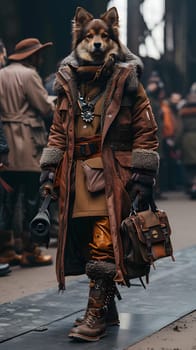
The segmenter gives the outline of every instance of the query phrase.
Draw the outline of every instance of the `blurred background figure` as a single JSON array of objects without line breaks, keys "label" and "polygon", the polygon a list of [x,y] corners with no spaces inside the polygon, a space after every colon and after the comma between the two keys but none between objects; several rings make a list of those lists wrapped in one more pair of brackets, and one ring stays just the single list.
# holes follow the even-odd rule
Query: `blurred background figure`
[{"label": "blurred background figure", "polygon": [[178,112],[179,108],[182,104],[182,95],[173,92],[169,98],[166,97],[166,88],[158,72],[153,71],[148,80],[146,88],[147,93],[151,101],[153,111],[158,127],[159,148],[160,162],[160,166],[159,175],[157,181],[156,192],[155,194],[157,199],[165,199],[163,192],[176,190],[183,186],[184,180],[184,175],[179,144],[180,137],[182,130],[182,126],[181,119]]},{"label": "blurred background figure", "polygon": [[158,200],[159,199],[167,198],[163,196],[163,193],[166,189],[165,180],[165,159],[163,139],[164,131],[164,117],[162,107],[161,105],[162,99],[164,95],[164,85],[158,73],[159,72],[153,71],[149,78],[147,83],[146,90],[148,96],[151,102],[152,109],[158,126],[158,134],[157,132],[159,142],[159,146],[158,151],[160,158],[160,164],[159,173],[157,177],[157,180],[155,192],[155,196]]},{"label": "blurred background figure", "polygon": [[182,160],[185,167],[186,175],[186,191],[189,195],[191,199],[196,199],[196,81],[191,86],[189,92],[187,96],[186,101],[180,110],[180,116],[182,120],[182,134],[181,138]]},{"label": "blurred background figure", "polygon": [[[8,154],[9,150],[5,136],[2,123],[1,120],[1,114],[0,117],[0,172],[8,166]],[[0,38],[0,69],[4,67],[6,64],[7,60],[7,56],[6,49],[2,40]],[[11,272],[10,267],[10,265],[6,263],[7,264],[0,264],[0,277],[5,276]],[[3,191],[4,191],[2,178],[0,176],[0,207],[3,200]],[[1,250],[2,248],[0,243],[0,245],[0,253],[1,255]],[[0,209],[1,211],[1,206]]]},{"label": "blurred background figure", "polygon": [[[58,216],[59,210],[58,205],[58,201],[51,201],[50,205],[48,209],[50,214],[50,247],[56,247],[57,245],[58,231],[59,227]],[[59,60],[56,66],[56,71],[53,72],[48,75],[44,80],[44,86],[47,91],[49,95],[54,97],[54,103],[56,99],[56,98],[54,90],[54,84],[56,76],[56,72],[57,72],[60,66],[61,60]],[[50,127],[52,124],[53,115],[51,118],[46,121],[45,126],[46,124],[47,133],[49,133],[50,129]]]},{"label": "blurred background figure", "polygon": [[1,38],[0,40],[0,69],[4,67],[5,67],[5,66],[7,62],[7,52],[4,44]]},{"label": "blurred background figure", "polygon": [[[9,150],[4,133],[2,123],[0,118],[0,172],[4,170],[8,165],[8,154]],[[10,267],[10,266],[8,263],[4,264],[0,263],[0,277],[5,276],[11,272]],[[0,175],[0,211],[1,213],[3,198],[3,193],[5,190],[4,188],[5,184]],[[4,252],[3,245],[1,245],[1,238],[0,240],[0,255]],[[0,117],[1,119],[1,115]]]},{"label": "blurred background figure", "polygon": [[8,163],[8,154],[9,150],[5,136],[1,119],[1,115],[0,117],[0,172],[1,170],[5,170],[6,167],[7,169]]},{"label": "blurred background figure", "polygon": [[9,152],[8,157],[9,167],[2,172],[2,179],[12,187],[13,191],[3,191],[3,196],[1,206],[0,229],[0,244],[1,248],[0,259],[0,263],[19,264],[24,267],[33,266],[42,266],[52,264],[52,258],[48,255],[44,255],[39,247],[32,242],[29,233],[29,223],[38,210],[40,204],[39,191],[39,180],[40,174],[39,159],[47,140],[47,134],[44,121],[44,118],[51,117],[54,106],[50,100],[39,75],[38,70],[43,61],[42,53],[46,48],[52,46],[51,42],[43,44],[36,38],[29,38],[21,41],[15,46],[15,50],[9,57],[9,64],[0,70],[0,112],[7,143],[9,147]]},{"label": "blurred background figure", "polygon": [[176,92],[172,92],[168,99],[169,105],[170,108],[174,118],[175,127],[174,138],[174,146],[172,150],[171,148],[170,156],[172,160],[171,174],[170,174],[172,177],[170,181],[172,184],[172,189],[175,190],[184,190],[185,182],[185,172],[184,165],[182,161],[182,159],[181,144],[180,144],[182,133],[182,128],[183,128],[181,115],[180,115],[179,111],[182,107],[185,102],[185,101],[180,93]]}]

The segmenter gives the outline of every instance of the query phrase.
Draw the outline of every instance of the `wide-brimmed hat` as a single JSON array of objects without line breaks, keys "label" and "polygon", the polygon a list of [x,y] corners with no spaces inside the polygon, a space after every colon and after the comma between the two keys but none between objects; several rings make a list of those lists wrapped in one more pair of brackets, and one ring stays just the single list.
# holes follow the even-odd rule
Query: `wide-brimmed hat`
[{"label": "wide-brimmed hat", "polygon": [[27,38],[17,43],[15,47],[14,53],[9,56],[8,57],[9,60],[22,60],[45,48],[52,45],[54,44],[52,42],[48,42],[44,44],[40,43],[40,41],[36,38]]}]

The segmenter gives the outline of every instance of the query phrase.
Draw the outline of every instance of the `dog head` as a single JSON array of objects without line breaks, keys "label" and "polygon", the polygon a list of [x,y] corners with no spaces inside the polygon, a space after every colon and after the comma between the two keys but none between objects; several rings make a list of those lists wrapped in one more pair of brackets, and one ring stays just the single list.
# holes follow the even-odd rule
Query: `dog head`
[{"label": "dog head", "polygon": [[121,51],[119,39],[119,20],[118,13],[115,7],[113,7],[107,11],[97,19],[93,17],[93,15],[86,11],[84,8],[78,7],[75,14],[73,21],[72,34],[73,32],[73,49],[80,60],[90,64],[100,64],[104,63],[111,54],[118,56],[121,54]]}]

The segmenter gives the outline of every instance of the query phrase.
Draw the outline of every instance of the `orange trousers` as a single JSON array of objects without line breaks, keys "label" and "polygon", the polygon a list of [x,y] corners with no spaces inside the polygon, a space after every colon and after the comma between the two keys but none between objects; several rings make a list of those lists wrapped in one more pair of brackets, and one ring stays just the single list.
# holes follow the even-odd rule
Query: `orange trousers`
[{"label": "orange trousers", "polygon": [[86,217],[74,218],[72,221],[70,234],[74,249],[77,255],[83,257],[86,262],[90,259],[97,260],[103,260],[114,261],[114,257],[113,246],[110,231],[109,218],[106,216],[96,217]]},{"label": "orange trousers", "polygon": [[100,217],[96,218],[95,219],[93,226],[92,237],[92,243],[89,244],[90,250],[90,255],[93,260],[114,260],[114,256],[113,247],[110,231],[109,217],[105,216],[104,217]]}]

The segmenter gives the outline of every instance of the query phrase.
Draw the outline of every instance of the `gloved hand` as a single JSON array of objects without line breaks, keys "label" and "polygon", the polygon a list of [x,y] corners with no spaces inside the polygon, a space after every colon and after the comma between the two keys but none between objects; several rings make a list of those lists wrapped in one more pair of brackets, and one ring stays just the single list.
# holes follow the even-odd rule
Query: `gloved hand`
[{"label": "gloved hand", "polygon": [[155,184],[155,174],[146,172],[142,173],[141,171],[138,172],[134,171],[132,175],[132,177],[131,181],[128,185],[128,190],[132,203],[137,199],[137,210],[139,211],[143,211],[148,209],[152,202],[153,196],[153,192]]},{"label": "gloved hand", "polygon": [[132,203],[136,200],[137,200],[136,205],[137,208],[136,209],[137,211],[141,211],[148,210],[151,202],[152,201],[153,193],[152,187],[144,185],[144,184],[137,183],[133,183],[132,185],[131,194],[130,193]]},{"label": "gloved hand", "polygon": [[54,189],[54,171],[50,170],[44,170],[41,172],[40,181],[40,185],[41,183],[40,190],[40,194],[42,198],[44,198],[48,195],[50,194],[53,200],[56,200],[58,196],[57,195],[56,191]]}]

